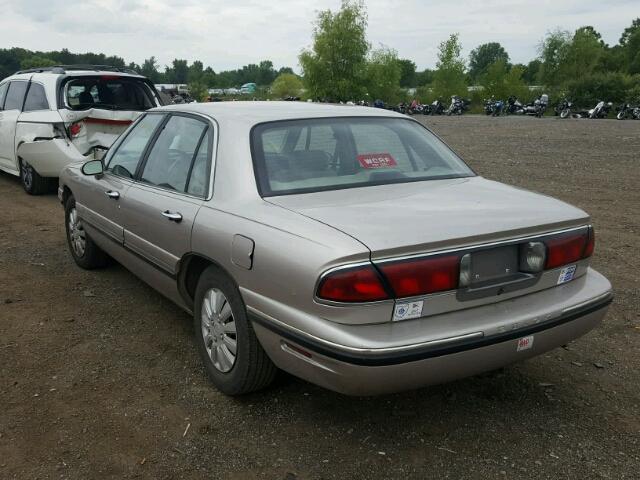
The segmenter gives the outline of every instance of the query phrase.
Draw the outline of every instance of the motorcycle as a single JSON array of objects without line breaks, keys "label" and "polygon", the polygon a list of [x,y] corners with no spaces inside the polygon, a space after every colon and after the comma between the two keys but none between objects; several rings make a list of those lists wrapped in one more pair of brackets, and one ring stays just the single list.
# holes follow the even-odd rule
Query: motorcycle
[{"label": "motorcycle", "polygon": [[441,101],[437,99],[432,102],[432,103],[430,107],[430,115],[441,115],[445,112],[445,108]]},{"label": "motorcycle", "polygon": [[567,98],[563,98],[563,100],[558,103],[555,108],[555,115],[556,115],[563,119],[568,118],[571,114],[571,108],[573,104]]},{"label": "motorcycle", "polygon": [[626,118],[636,119],[640,119],[640,107],[632,107],[629,103],[625,103],[617,108],[618,113],[617,113],[616,117],[618,120],[622,120]]},{"label": "motorcycle", "polygon": [[485,100],[484,105],[484,110],[486,115],[500,116],[504,108],[505,101],[492,99]]},{"label": "motorcycle", "polygon": [[548,105],[548,94],[542,94],[533,102],[524,106],[523,111],[524,114],[538,117],[539,118],[543,116],[545,112]]},{"label": "motorcycle", "polygon": [[505,112],[507,114],[524,114],[524,107],[522,103],[518,99],[518,98],[512,95],[513,96],[508,97]]},{"label": "motorcycle", "polygon": [[451,103],[449,107],[445,112],[448,116],[453,114],[458,115],[462,115],[468,108],[468,104],[471,102],[456,95],[451,97]]},{"label": "motorcycle", "polygon": [[599,101],[597,105],[593,108],[588,111],[588,117],[592,119],[606,118],[608,115],[612,105],[612,102]]}]

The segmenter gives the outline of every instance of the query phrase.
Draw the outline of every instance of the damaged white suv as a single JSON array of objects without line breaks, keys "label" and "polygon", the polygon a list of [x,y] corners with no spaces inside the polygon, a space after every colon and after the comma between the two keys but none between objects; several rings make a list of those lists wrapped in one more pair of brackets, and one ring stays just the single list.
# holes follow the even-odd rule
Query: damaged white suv
[{"label": "damaged white suv", "polygon": [[21,71],[0,81],[0,170],[20,176],[24,189],[31,194],[45,193],[63,168],[72,162],[99,159],[118,137],[142,112],[164,104],[150,80],[130,70],[104,66],[57,66]]}]

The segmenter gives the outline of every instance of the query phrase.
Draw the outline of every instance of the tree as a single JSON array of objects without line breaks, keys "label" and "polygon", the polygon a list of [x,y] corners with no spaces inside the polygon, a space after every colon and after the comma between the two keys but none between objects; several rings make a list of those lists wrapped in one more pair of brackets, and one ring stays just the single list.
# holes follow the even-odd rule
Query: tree
[{"label": "tree", "polygon": [[187,82],[191,84],[192,83],[203,83],[204,69],[203,63],[200,61],[195,61],[188,67],[187,76]]},{"label": "tree", "polygon": [[489,42],[481,45],[471,51],[469,58],[469,74],[472,81],[476,81],[486,72],[488,67],[499,60],[503,60],[507,65],[509,62],[509,55],[499,42]]},{"label": "tree", "polygon": [[24,70],[33,68],[44,67],[48,67],[56,65],[57,63],[56,61],[49,58],[37,55],[33,55],[23,59],[20,63],[20,69]]},{"label": "tree", "polygon": [[397,61],[401,69],[401,74],[399,82],[400,86],[407,88],[417,86],[416,64],[412,61],[408,59],[398,59]]},{"label": "tree", "polygon": [[528,95],[528,88],[522,78],[524,70],[523,66],[517,65],[510,67],[504,59],[498,59],[488,67],[480,82],[484,89],[483,93],[485,97],[491,97],[505,99],[512,95],[522,99]]},{"label": "tree", "polygon": [[416,75],[416,82],[417,86],[421,86],[431,84],[433,81],[434,71],[430,69],[426,69],[421,72],[417,72]]},{"label": "tree", "polygon": [[540,78],[543,84],[549,86],[559,85],[561,83],[562,65],[566,58],[567,52],[571,42],[571,36],[569,32],[560,30],[556,30],[548,33],[546,37],[539,46],[540,56],[542,63],[540,70]]},{"label": "tree", "polygon": [[620,46],[626,46],[630,36],[635,32],[640,31],[640,17],[633,20],[631,26],[626,28],[623,32],[619,41]]},{"label": "tree", "polygon": [[447,40],[440,43],[438,56],[437,69],[434,74],[432,85],[433,94],[437,97],[447,99],[453,95],[466,95],[467,89],[464,60],[460,56],[462,47],[460,43],[458,34],[452,34]]},{"label": "tree", "polygon": [[302,82],[299,77],[292,73],[282,73],[276,78],[271,86],[271,90],[272,94],[279,98],[294,97],[300,96],[303,86]]},{"label": "tree", "polygon": [[563,60],[558,70],[559,76],[558,80],[562,83],[576,78],[593,73],[605,48],[604,44],[601,40],[601,35],[591,27],[583,27],[576,30],[567,47],[565,53]]},{"label": "tree", "polygon": [[402,74],[402,70],[401,63],[395,50],[383,47],[371,53],[367,63],[366,74],[366,85],[368,94],[372,100],[378,99],[382,99],[388,103],[397,103],[400,98],[400,81]]},{"label": "tree", "polygon": [[187,60],[174,59],[172,63],[172,67],[166,67],[165,73],[166,79],[169,83],[182,84],[187,83],[189,70]]},{"label": "tree", "polygon": [[149,59],[145,59],[140,69],[140,73],[151,80],[154,83],[160,83],[161,78],[161,74],[158,70],[158,65],[155,57],[151,56]]},{"label": "tree", "polygon": [[331,10],[320,11],[316,21],[313,34],[313,44],[311,48],[303,50],[298,58],[303,71],[305,85],[310,96],[314,98],[321,98],[344,101],[360,98],[364,92],[363,84],[366,71],[366,61],[369,45],[366,39],[367,16],[364,5],[360,0],[343,0],[340,10],[334,14]]},{"label": "tree", "polygon": [[524,68],[522,77],[525,83],[529,85],[533,85],[537,83],[539,79],[539,75],[542,62],[538,59],[534,59],[527,64]]}]

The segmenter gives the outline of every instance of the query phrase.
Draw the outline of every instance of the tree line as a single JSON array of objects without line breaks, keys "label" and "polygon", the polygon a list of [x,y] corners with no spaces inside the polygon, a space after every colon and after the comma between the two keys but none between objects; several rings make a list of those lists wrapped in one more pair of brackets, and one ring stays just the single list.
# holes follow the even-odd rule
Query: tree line
[{"label": "tree line", "polygon": [[[74,54],[67,50],[44,52],[18,48],[0,49],[0,79],[18,70],[62,64],[103,64],[135,70],[157,83],[189,84],[198,97],[205,95],[207,88],[229,88],[252,82],[264,87],[271,86],[272,95],[280,97],[304,95],[309,98],[330,101],[372,101],[378,98],[390,104],[416,98],[425,103],[435,98],[448,99],[452,94],[466,96],[469,86],[481,86],[471,96],[504,98],[513,94],[525,101],[538,93],[530,87],[539,86],[554,97],[566,96],[578,104],[587,105],[597,100],[640,102],[640,18],[634,20],[622,33],[617,44],[609,46],[593,26],[584,26],[571,33],[560,29],[549,32],[539,44],[538,57],[525,64],[513,64],[507,51],[498,42],[488,42],[473,49],[467,59],[462,56],[462,47],[458,34],[453,34],[439,44],[437,64],[434,69],[418,70],[413,60],[399,57],[394,49],[384,46],[373,49],[367,38],[368,17],[363,0],[343,0],[338,11],[322,10],[315,21],[311,46],[299,54],[302,76],[295,75],[291,67],[276,69],[269,59],[233,70],[216,71],[200,62],[175,59],[163,68],[153,55],[141,64],[128,63],[121,57],[90,53]],[[413,87],[418,90],[410,97],[406,90]]]}]

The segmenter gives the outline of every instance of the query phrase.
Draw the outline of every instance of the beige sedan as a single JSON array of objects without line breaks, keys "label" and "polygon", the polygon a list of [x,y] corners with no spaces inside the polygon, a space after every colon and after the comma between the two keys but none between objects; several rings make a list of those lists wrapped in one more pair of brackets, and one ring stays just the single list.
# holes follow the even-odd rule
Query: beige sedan
[{"label": "beige sedan", "polygon": [[278,368],[335,391],[358,395],[385,393],[443,382],[496,368],[546,352],[585,334],[602,320],[612,299],[611,284],[588,265],[596,242],[588,214],[561,201],[481,178],[427,128],[403,115],[377,109],[284,102],[231,102],[163,107],[145,112],[115,143],[103,160],[71,165],[61,174],[59,196],[64,206],[69,249],[77,264],[84,268],[102,267],[110,256],[193,315],[196,345],[213,384],[228,395],[241,394],[267,386]]}]

